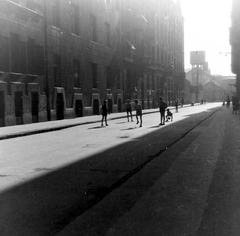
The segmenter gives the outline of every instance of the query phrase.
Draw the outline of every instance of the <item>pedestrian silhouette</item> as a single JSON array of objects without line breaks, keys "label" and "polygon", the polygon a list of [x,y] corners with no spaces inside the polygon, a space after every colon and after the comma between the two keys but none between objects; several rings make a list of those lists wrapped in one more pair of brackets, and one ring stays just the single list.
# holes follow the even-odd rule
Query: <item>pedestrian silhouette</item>
[{"label": "pedestrian silhouette", "polygon": [[142,108],[140,104],[139,105],[138,100],[135,100],[135,104],[136,116],[137,123],[135,124],[139,124],[139,119],[140,121],[140,126],[138,127],[142,127]]},{"label": "pedestrian silhouette", "polygon": [[102,115],[101,126],[103,126],[103,122],[105,121],[105,125],[108,126],[107,121],[107,116],[109,112],[108,111],[107,101],[105,99],[104,102],[101,108],[102,112]]},{"label": "pedestrian silhouette", "polygon": [[177,99],[175,103],[175,112],[178,113],[179,100]]},{"label": "pedestrian silhouette", "polygon": [[168,107],[166,102],[164,101],[162,97],[160,97],[159,100],[159,105],[160,119],[160,124],[158,125],[165,125],[165,111],[167,107]]},{"label": "pedestrian silhouette", "polygon": [[227,108],[229,108],[230,104],[230,99],[228,95],[227,97]]},{"label": "pedestrian silhouette", "polygon": [[239,102],[237,97],[233,96],[232,99],[233,114],[237,114],[237,112],[239,109]]},{"label": "pedestrian silhouette", "polygon": [[132,107],[129,99],[127,99],[126,103],[126,107],[127,119],[129,123],[129,117],[131,117],[131,121],[133,122],[132,113]]},{"label": "pedestrian silhouette", "polygon": [[181,103],[181,107],[183,107],[184,103],[184,99],[182,97]]}]

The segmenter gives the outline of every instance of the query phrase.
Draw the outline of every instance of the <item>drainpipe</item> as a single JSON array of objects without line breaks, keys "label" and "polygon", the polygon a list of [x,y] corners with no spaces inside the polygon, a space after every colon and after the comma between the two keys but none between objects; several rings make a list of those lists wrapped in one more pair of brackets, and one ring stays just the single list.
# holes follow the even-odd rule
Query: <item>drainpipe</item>
[{"label": "drainpipe", "polygon": [[121,63],[121,72],[122,88],[122,97],[123,99],[122,104],[124,104],[125,103],[124,98],[125,100],[124,91],[124,80],[123,65],[123,27],[122,23],[123,13],[123,0],[119,0],[121,1],[120,4],[120,32],[121,36],[120,34],[121,44],[121,59],[120,57]]},{"label": "drainpipe", "polygon": [[44,24],[44,59],[45,77],[45,81],[44,79],[45,85],[45,92],[47,100],[47,120],[50,121],[51,119],[50,107],[49,94],[48,76],[48,56],[47,39],[47,8],[46,6],[47,0],[44,0],[44,18],[43,16]]}]

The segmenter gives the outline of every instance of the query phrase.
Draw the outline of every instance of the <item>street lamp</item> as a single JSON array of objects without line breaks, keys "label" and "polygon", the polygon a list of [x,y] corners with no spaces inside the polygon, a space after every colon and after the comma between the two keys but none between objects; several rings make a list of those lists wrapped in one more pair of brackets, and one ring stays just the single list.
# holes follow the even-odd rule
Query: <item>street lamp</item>
[{"label": "street lamp", "polygon": [[197,65],[197,85],[196,98],[196,102],[198,102],[199,86],[199,65]]},{"label": "street lamp", "polygon": [[226,56],[229,54],[231,54],[231,52],[219,52],[219,54],[224,54]]}]

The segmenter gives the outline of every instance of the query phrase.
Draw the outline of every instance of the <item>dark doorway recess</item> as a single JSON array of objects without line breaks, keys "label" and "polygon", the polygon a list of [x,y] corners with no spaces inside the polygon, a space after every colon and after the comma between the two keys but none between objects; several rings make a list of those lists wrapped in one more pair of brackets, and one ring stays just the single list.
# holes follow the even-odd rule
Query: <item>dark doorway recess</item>
[{"label": "dark doorway recess", "polygon": [[0,91],[0,127],[6,126],[5,125],[5,102],[4,95],[4,91]]},{"label": "dark doorway recess", "polygon": [[56,103],[57,101],[56,108],[57,120],[61,120],[64,119],[64,103],[63,94],[61,93],[57,93],[57,99]]},{"label": "dark doorway recess", "polygon": [[75,103],[75,116],[78,117],[82,117],[83,115],[83,107],[82,100],[76,100]]},{"label": "dark doorway recess", "polygon": [[121,99],[118,99],[118,112],[121,112],[122,110],[122,104]]},{"label": "dark doorway recess", "polygon": [[113,109],[113,104],[112,99],[108,99],[108,112],[112,113]]},{"label": "dark doorway recess", "polygon": [[36,123],[40,120],[38,120],[38,116],[39,108],[38,109],[39,101],[39,97],[38,92],[32,92],[31,95],[31,99],[32,115],[32,123]]},{"label": "dark doorway recess", "polygon": [[98,99],[94,99],[93,102],[93,115],[99,115],[99,100]]},{"label": "dark doorway recess", "polygon": [[15,109],[16,125],[24,124],[23,123],[23,95],[22,91],[16,91],[15,94]]}]

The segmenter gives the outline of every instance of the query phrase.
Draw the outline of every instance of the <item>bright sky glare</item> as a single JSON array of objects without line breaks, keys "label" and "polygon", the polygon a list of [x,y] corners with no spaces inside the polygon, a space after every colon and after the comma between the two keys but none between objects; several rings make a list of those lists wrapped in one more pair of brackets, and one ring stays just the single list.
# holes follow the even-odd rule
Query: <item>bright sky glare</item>
[{"label": "bright sky glare", "polygon": [[[182,12],[185,19],[184,25],[185,27],[185,68],[191,68],[190,61],[190,51],[197,51],[199,50],[206,51],[206,61],[207,61],[212,74],[228,75],[232,75],[231,68],[231,54],[230,56],[231,47],[229,43],[229,28],[231,25],[231,0],[180,0],[181,2]],[[226,52],[228,53],[221,53]]]}]

